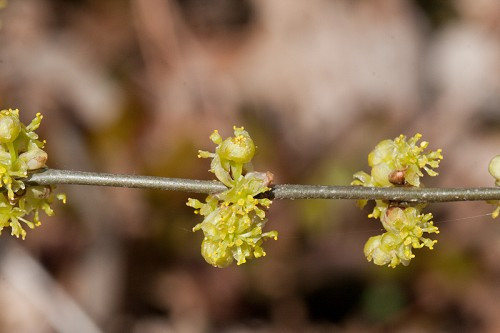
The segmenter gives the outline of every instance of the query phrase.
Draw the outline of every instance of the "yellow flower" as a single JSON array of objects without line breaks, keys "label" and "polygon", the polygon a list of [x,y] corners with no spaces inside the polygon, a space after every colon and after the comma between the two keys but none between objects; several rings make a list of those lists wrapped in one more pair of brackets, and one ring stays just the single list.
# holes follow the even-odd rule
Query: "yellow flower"
[{"label": "yellow flower", "polygon": [[[27,187],[23,181],[28,175],[28,171],[44,168],[47,160],[47,153],[43,150],[44,142],[40,141],[35,131],[39,126],[43,117],[39,112],[27,127],[19,121],[19,110],[0,110],[0,185],[6,189],[6,193],[0,194],[0,234],[4,227],[11,227],[11,234],[17,237],[25,238],[26,232],[23,225],[33,228],[40,225],[39,210],[44,211],[48,216],[53,215],[53,211],[50,206],[54,199],[52,192],[53,188],[49,186],[41,186]],[[32,223],[26,216],[33,213]],[[65,201],[64,195],[56,195],[60,199]]]},{"label": "yellow flower", "polygon": [[[365,243],[364,252],[367,259],[378,265],[388,265],[395,268],[398,264],[408,265],[414,256],[412,249],[426,246],[431,249],[436,241],[423,237],[423,233],[438,233],[438,229],[431,222],[432,214],[420,214],[426,204],[416,204],[411,207],[405,208],[398,207],[399,203],[382,200],[375,200],[375,207],[368,217],[373,218],[380,218],[382,224],[386,230],[384,234],[372,237]],[[429,143],[425,141],[418,143],[421,138],[421,134],[417,134],[407,140],[405,136],[401,135],[393,140],[382,140],[368,156],[368,163],[371,168],[371,174],[361,171],[354,174],[354,179],[351,184],[369,187],[384,187],[407,186],[419,187],[421,184],[420,179],[423,175],[422,168],[430,176],[438,175],[433,169],[437,168],[442,158],[441,150],[426,152]],[[362,208],[366,205],[368,200],[359,200],[357,205]]]},{"label": "yellow flower", "polygon": [[441,149],[425,153],[429,143],[425,141],[417,144],[422,135],[418,133],[407,141],[406,136],[401,135],[393,140],[382,140],[368,156],[368,164],[372,168],[371,175],[361,171],[353,175],[355,179],[351,185],[357,185],[381,187],[391,187],[395,185],[401,185],[408,184],[416,187],[420,186],[420,179],[423,175],[422,168],[431,176],[436,176],[438,173],[431,169],[437,168],[442,158]]},{"label": "yellow flower", "polygon": [[255,146],[248,133],[242,128],[233,127],[235,136],[223,140],[217,130],[212,133],[210,139],[217,145],[215,153],[199,151],[199,158],[212,158],[211,169],[218,179],[229,188],[224,192],[208,196],[204,203],[194,199],[188,199],[187,205],[196,209],[195,213],[204,216],[204,220],[193,228],[193,231],[202,230],[204,234],[204,239],[201,245],[201,254],[208,263],[216,267],[226,267],[236,260],[238,265],[245,263],[248,259],[261,257],[266,255],[262,245],[263,241],[270,238],[277,239],[277,231],[266,232],[262,230],[266,222],[265,211],[271,204],[271,200],[264,198],[256,198],[256,196],[269,190],[269,186],[273,178],[271,173],[253,172],[245,173],[244,166],[250,162],[255,152]]},{"label": "yellow flower", "polygon": [[391,207],[386,211],[381,220],[384,227],[387,231],[384,234],[372,237],[365,243],[364,252],[368,261],[372,261],[378,265],[388,265],[394,268],[400,263],[407,266],[414,255],[411,249],[426,247],[433,250],[433,245],[438,241],[423,237],[423,233],[439,233],[438,228],[432,224],[432,214],[420,214],[417,208],[411,207],[404,209],[397,207]]}]

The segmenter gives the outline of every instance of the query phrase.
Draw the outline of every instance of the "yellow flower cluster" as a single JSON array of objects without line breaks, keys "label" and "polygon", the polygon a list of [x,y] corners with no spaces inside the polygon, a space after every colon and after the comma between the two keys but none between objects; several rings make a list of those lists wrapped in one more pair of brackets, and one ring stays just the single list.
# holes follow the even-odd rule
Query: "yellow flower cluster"
[{"label": "yellow flower cluster", "polygon": [[208,263],[216,267],[226,267],[236,260],[238,265],[245,263],[249,258],[257,258],[267,255],[261,245],[264,240],[270,238],[277,239],[277,231],[263,232],[263,228],[266,222],[264,210],[270,206],[271,200],[264,198],[256,198],[257,195],[269,190],[269,186],[272,181],[272,174],[259,172],[245,172],[255,152],[255,146],[248,133],[242,128],[234,127],[234,136],[223,140],[218,131],[214,131],[210,138],[217,146],[214,153],[199,151],[199,158],[212,158],[210,171],[214,173],[218,179],[228,187],[226,191],[213,195],[209,195],[203,203],[190,197],[186,205],[195,208],[195,213],[204,216],[204,220],[193,228],[193,231],[202,230],[204,234],[204,239],[201,246],[201,254]]},{"label": "yellow flower cluster", "polygon": [[[39,210],[43,210],[48,215],[54,215],[50,205],[54,199],[51,186],[45,186],[26,187],[22,180],[28,176],[28,172],[46,167],[47,153],[42,149],[45,142],[38,140],[38,135],[34,132],[39,126],[43,117],[38,113],[29,125],[25,126],[19,119],[19,110],[0,110],[0,184],[6,191],[0,195],[0,234],[4,227],[10,226],[12,230],[11,235],[25,239],[26,233],[20,222],[24,222],[30,229],[40,225]],[[34,212],[33,222],[27,220],[25,216]],[[56,196],[65,202],[65,195]]]},{"label": "yellow flower cluster", "polygon": [[394,207],[390,207],[386,212],[381,219],[383,226],[388,231],[383,234],[372,237],[366,242],[364,249],[364,253],[368,260],[373,262],[378,265],[387,265],[394,267],[401,263],[406,266],[414,256],[412,249],[426,247],[433,250],[433,245],[438,241],[423,237],[423,233],[439,233],[438,228],[433,225],[431,213],[425,214],[421,214],[417,208],[413,207],[404,208]]},{"label": "yellow flower cluster", "polygon": [[[420,214],[425,204],[417,204],[412,207],[404,208],[400,202],[376,200],[374,209],[368,216],[372,218],[379,218],[386,231],[384,234],[369,238],[363,251],[368,260],[378,265],[388,265],[394,268],[400,263],[406,266],[414,256],[412,249],[426,247],[432,249],[436,241],[423,237],[423,233],[439,233],[438,229],[432,224],[432,214]],[[417,134],[407,140],[405,136],[401,135],[393,140],[382,140],[368,156],[368,164],[372,169],[370,174],[362,171],[355,173],[352,185],[359,185],[369,187],[395,187],[399,186],[412,187],[418,187],[422,185],[420,179],[423,175],[422,168],[430,176],[438,175],[433,169],[438,167],[442,157],[440,148],[435,151],[425,152],[429,143],[425,141],[418,144],[422,134]],[[367,204],[367,200],[359,200],[358,205],[362,208]]]}]

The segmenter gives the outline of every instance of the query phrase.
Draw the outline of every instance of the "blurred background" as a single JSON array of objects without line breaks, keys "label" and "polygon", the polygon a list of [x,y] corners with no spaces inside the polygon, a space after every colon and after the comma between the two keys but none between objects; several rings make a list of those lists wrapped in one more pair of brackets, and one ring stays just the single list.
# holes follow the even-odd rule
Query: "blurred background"
[{"label": "blurred background", "polygon": [[[213,150],[208,135],[216,128],[225,136],[232,135],[232,125],[245,126],[259,147],[254,162],[256,170],[274,172],[276,183],[349,185],[354,171],[368,170],[367,155],[381,139],[421,133],[432,149],[443,148],[440,177],[424,178],[426,186],[454,187],[494,186],[486,166],[500,148],[500,2],[496,0],[419,0],[409,1],[387,0],[129,0],[10,0],[0,15],[0,108],[19,108],[26,123],[39,111],[45,115],[39,134],[46,139],[50,168],[204,179],[212,179],[208,161],[196,159],[198,149]],[[500,332],[500,225],[488,215],[494,208],[482,202],[435,204],[427,206],[441,230],[435,250],[418,250],[409,267],[387,268],[368,263],[362,253],[365,241],[380,232],[379,222],[366,217],[369,210],[360,211],[353,201],[313,200],[275,201],[268,214],[267,229],[279,231],[279,240],[266,242],[267,257],[221,270],[207,265],[200,254],[201,234],[190,231],[200,220],[185,203],[190,194],[133,189],[59,186],[68,196],[68,205],[56,205],[57,216],[48,219],[23,242],[12,238],[5,230],[0,247],[0,332],[389,332]]]}]

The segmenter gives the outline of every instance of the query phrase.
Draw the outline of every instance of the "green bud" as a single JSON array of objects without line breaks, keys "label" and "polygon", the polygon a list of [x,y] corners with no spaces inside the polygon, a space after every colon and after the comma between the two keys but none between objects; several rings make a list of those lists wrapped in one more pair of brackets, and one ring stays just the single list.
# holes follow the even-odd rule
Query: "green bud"
[{"label": "green bud", "polygon": [[390,237],[383,237],[388,234],[386,234],[370,237],[366,243],[364,249],[364,253],[368,261],[372,261],[377,265],[385,265],[389,264],[392,260],[393,255],[391,249],[386,245],[382,244],[382,240],[386,243],[391,240]]},{"label": "green bud", "polygon": [[19,160],[26,163],[28,170],[34,170],[39,169],[45,167],[48,157],[47,153],[43,150],[39,148],[36,144],[30,143],[28,151],[19,155]]},{"label": "green bud", "polygon": [[378,164],[391,162],[393,153],[396,151],[395,144],[393,140],[386,139],[377,144],[373,151],[369,153],[368,158],[368,162],[369,166],[373,166]]},{"label": "green bud", "polygon": [[387,164],[383,163],[381,164],[373,165],[371,174],[374,182],[376,186],[383,187],[387,187],[392,186],[392,185],[389,180],[389,176],[394,170]]},{"label": "green bud", "polygon": [[235,137],[231,137],[223,141],[220,146],[219,152],[222,158],[242,164],[250,162],[253,157],[255,153],[255,146],[252,139],[246,131],[242,128],[238,128],[234,127]]},{"label": "green bud", "polygon": [[21,126],[18,114],[18,110],[14,110],[8,109],[10,110],[2,110],[0,113],[0,143],[6,143],[13,142],[18,136],[21,130]]},{"label": "green bud", "polygon": [[496,185],[499,186],[500,186],[500,155],[497,155],[490,161],[489,168],[488,167],[489,172],[496,180]]},{"label": "green bud", "polygon": [[211,264],[212,266],[221,268],[229,266],[234,260],[231,254],[231,251],[227,248],[223,248],[217,244],[217,242],[210,240],[205,238],[201,245],[201,253],[207,263]]}]

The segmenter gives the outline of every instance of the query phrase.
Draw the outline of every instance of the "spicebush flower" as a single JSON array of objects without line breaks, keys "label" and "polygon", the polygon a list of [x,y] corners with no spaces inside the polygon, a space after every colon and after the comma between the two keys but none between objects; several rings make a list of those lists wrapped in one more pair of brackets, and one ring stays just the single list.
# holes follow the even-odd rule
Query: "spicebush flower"
[{"label": "spicebush flower", "polygon": [[[11,234],[17,237],[25,238],[26,232],[23,225],[33,228],[40,225],[39,210],[43,211],[50,216],[54,214],[50,206],[54,199],[52,186],[43,186],[27,187],[23,181],[28,175],[28,171],[46,168],[47,154],[43,149],[45,141],[40,141],[35,131],[39,126],[43,117],[39,112],[29,125],[25,126],[19,119],[19,110],[0,110],[0,185],[7,191],[0,194],[0,234],[5,227],[11,227]],[[65,194],[54,196],[65,202]],[[33,212],[33,223],[25,217]]]},{"label": "spicebush flower", "polygon": [[[370,174],[363,171],[359,171],[353,175],[354,179],[350,185],[359,185],[367,187],[381,187],[412,186],[419,187],[421,184],[420,179],[423,175],[422,168],[429,176],[435,176],[439,174],[432,169],[437,168],[442,158],[441,149],[435,151],[425,152],[429,144],[426,140],[418,144],[422,136],[418,133],[407,140],[405,135],[401,135],[393,140],[384,140],[380,142],[368,156],[368,164],[372,169]],[[378,218],[381,216],[387,207],[387,203],[377,199],[375,207],[369,217]],[[358,205],[361,209],[367,204],[368,200],[357,200]]]},{"label": "spicebush flower", "polygon": [[391,187],[395,185],[402,185],[407,184],[418,187],[420,186],[420,179],[423,175],[422,168],[431,176],[436,176],[438,173],[431,169],[437,168],[442,158],[441,149],[434,151],[423,153],[430,143],[423,141],[419,144],[417,144],[423,135],[418,133],[407,141],[406,136],[401,135],[393,140],[382,140],[368,156],[368,164],[372,169],[371,174],[361,171],[355,174],[352,185],[358,185],[380,187]]},{"label": "spicebush flower", "polygon": [[413,207],[409,207],[405,209],[397,207],[391,207],[386,211],[381,220],[384,227],[387,232],[383,234],[372,237],[366,242],[364,249],[364,253],[368,261],[372,261],[378,265],[388,265],[394,268],[400,263],[407,266],[415,256],[411,249],[426,247],[433,250],[433,245],[438,241],[423,237],[423,233],[439,233],[438,228],[432,224],[432,213],[424,214],[420,214],[419,210]]},{"label": "spicebush flower", "polygon": [[39,126],[43,117],[38,113],[31,123],[27,127],[19,121],[19,110],[9,110],[0,110],[0,184],[7,189],[8,196],[9,200],[14,198],[14,193],[25,188],[24,183],[19,179],[27,177],[28,170],[33,170],[45,167],[45,163],[47,160],[47,155],[42,149],[44,146],[44,142],[38,140],[38,135],[34,132]]},{"label": "spicebush flower", "polygon": [[204,235],[201,247],[201,254],[208,263],[216,267],[228,267],[235,259],[238,265],[245,263],[248,259],[261,257],[266,255],[262,245],[263,241],[269,238],[277,239],[277,231],[263,232],[263,228],[266,222],[265,211],[271,205],[271,200],[264,198],[256,198],[257,195],[268,191],[273,177],[271,173],[253,172],[246,173],[246,169],[255,153],[255,146],[250,136],[243,128],[234,127],[234,136],[223,140],[218,131],[214,131],[210,138],[217,146],[214,153],[199,150],[199,158],[212,158],[210,171],[214,173],[218,179],[229,188],[224,192],[208,196],[204,203],[196,199],[188,198],[187,206],[195,208],[195,213],[204,216],[204,220],[193,228],[193,231],[202,230]]},{"label": "spicebush flower", "polygon": [[247,131],[246,132],[242,126],[241,128],[233,127],[235,137],[230,137],[225,140],[224,141],[216,129],[210,136],[210,138],[217,146],[214,153],[199,150],[198,158],[212,158],[211,167],[210,171],[213,172],[220,181],[229,187],[233,186],[233,183],[239,179],[246,164],[249,164],[255,153],[255,146]]},{"label": "spicebush flower", "polygon": [[[432,214],[420,214],[425,204],[415,204],[411,207],[403,208],[400,202],[380,200],[375,200],[375,207],[368,217],[373,218],[379,218],[386,231],[384,234],[372,237],[365,244],[364,253],[368,260],[378,265],[387,265],[394,267],[401,263],[406,266],[414,256],[412,249],[416,248],[427,247],[431,249],[436,241],[423,237],[423,233],[438,233],[438,229],[431,222]],[[401,135],[393,140],[382,140],[368,156],[368,163],[371,168],[371,174],[361,171],[353,175],[354,179],[351,184],[369,187],[384,187],[407,186],[419,187],[421,183],[420,178],[424,176],[422,169],[430,176],[436,176],[437,172],[433,170],[438,167],[442,158],[441,149],[434,151],[426,152],[429,143],[425,141],[418,144],[422,134],[417,134],[407,140],[406,136]],[[366,205],[368,200],[359,200],[358,205],[361,209]]]}]

